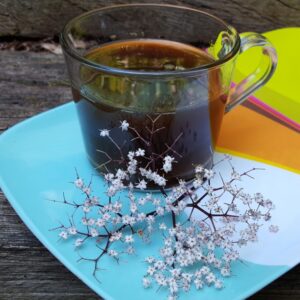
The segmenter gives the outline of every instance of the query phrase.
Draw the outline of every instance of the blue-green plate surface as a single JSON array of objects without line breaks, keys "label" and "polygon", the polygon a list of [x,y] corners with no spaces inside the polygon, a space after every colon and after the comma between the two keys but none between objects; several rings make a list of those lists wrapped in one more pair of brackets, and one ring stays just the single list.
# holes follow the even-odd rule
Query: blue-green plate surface
[{"label": "blue-green plate surface", "polygon": [[[118,265],[114,260],[104,259],[101,266],[104,270],[99,272],[100,284],[92,275],[93,266],[86,262],[77,262],[78,256],[71,241],[60,241],[56,232],[48,230],[59,224],[59,220],[66,219],[65,207],[59,204],[48,201],[47,199],[61,199],[63,191],[68,198],[76,197],[74,186],[70,184],[75,178],[75,167],[85,179],[95,172],[87,160],[74,104],[70,103],[29,119],[11,128],[0,136],[0,186],[12,206],[27,226],[51,253],[79,278],[98,294],[107,299],[122,300],[127,299],[134,300],[166,299],[167,292],[162,289],[158,290],[154,288],[145,290],[141,284],[141,279],[147,268],[142,261],[145,256],[156,252],[160,242],[155,239],[151,245],[141,246],[136,256],[124,259]],[[246,298],[259,290],[287,271],[299,261],[300,254],[288,264],[274,263],[266,265],[245,261],[236,263],[233,267],[233,276],[225,280],[225,288],[221,290],[206,288],[200,291],[193,290],[187,294],[181,294],[180,299],[230,300]],[[101,195],[104,191],[101,185],[101,178],[97,177],[93,185],[98,187],[97,193]],[[296,242],[291,236],[291,247],[296,244],[300,246],[299,237]]]}]

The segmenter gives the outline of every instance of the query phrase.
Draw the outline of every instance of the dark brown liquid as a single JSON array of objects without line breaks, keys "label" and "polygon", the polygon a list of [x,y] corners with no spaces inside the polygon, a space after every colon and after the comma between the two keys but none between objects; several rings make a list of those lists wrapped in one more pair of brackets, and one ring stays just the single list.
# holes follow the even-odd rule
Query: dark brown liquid
[{"label": "dark brown liquid", "polygon": [[141,39],[139,40],[131,40],[111,43],[95,49],[90,52],[86,57],[91,60],[100,64],[122,69],[155,71],[178,70],[195,68],[202,65],[209,64],[213,62],[212,58],[202,51],[195,47],[176,42],[163,40],[145,39]]},{"label": "dark brown liquid", "polygon": [[[99,169],[104,172],[108,170],[114,172],[119,168],[126,168],[120,160],[120,150],[106,138],[101,138],[98,130],[109,129],[111,137],[121,148],[125,156],[129,150],[141,148],[146,149],[146,155],[151,161],[144,159],[141,166],[157,170],[162,173],[163,162],[161,158],[167,155],[173,156],[178,163],[174,164],[172,172],[164,174],[167,181],[168,186],[174,185],[179,177],[188,180],[193,176],[193,167],[199,163],[210,167],[212,154],[224,111],[224,95],[222,95],[219,71],[214,70],[192,77],[157,78],[118,76],[93,70],[86,67],[81,67],[81,79],[82,85],[80,90],[73,89],[74,98],[76,102],[86,147],[90,159],[95,166],[104,165]],[[153,40],[144,39],[110,43],[95,49],[86,55],[88,59],[106,66],[130,70],[142,70],[146,72],[173,70],[182,70],[194,68],[212,63],[213,59],[203,51],[188,45],[169,41]],[[127,120],[131,126],[138,132],[139,139],[133,129],[123,133],[119,127],[122,120]],[[108,160],[108,156],[116,161],[105,164]]]}]

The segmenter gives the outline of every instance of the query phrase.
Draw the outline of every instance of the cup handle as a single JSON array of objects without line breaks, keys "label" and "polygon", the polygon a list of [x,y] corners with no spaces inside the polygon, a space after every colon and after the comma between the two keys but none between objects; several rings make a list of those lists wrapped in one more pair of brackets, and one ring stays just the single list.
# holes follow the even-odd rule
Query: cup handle
[{"label": "cup handle", "polygon": [[240,104],[247,99],[247,97],[267,82],[272,76],[276,68],[277,64],[277,56],[275,48],[272,45],[265,37],[258,33],[249,32],[240,35],[241,41],[240,54],[253,47],[262,47],[262,57],[261,61],[259,65],[254,72],[249,75],[239,83],[234,86],[230,90],[228,98],[228,102],[225,108],[225,112],[229,112],[233,108]]}]

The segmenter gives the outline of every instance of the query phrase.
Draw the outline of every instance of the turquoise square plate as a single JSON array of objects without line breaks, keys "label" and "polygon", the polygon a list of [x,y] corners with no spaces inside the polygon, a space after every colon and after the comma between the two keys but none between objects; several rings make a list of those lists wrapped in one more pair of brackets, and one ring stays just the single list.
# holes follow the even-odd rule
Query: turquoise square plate
[{"label": "turquoise square plate", "polygon": [[[52,254],[77,276],[98,294],[106,299],[122,300],[127,299],[134,300],[167,299],[167,292],[162,289],[143,289],[141,279],[146,271],[146,266],[142,261],[145,256],[156,253],[160,243],[157,237],[148,246],[140,246],[136,255],[125,259],[118,264],[113,260],[107,258],[102,261],[99,277],[100,283],[92,276],[93,266],[87,262],[77,262],[78,256],[71,241],[60,241],[57,232],[48,230],[60,224],[59,220],[67,219],[68,211],[65,206],[50,201],[46,199],[62,199],[63,191],[69,199],[76,197],[76,191],[71,183],[75,179],[75,167],[83,178],[89,178],[95,172],[86,157],[80,129],[74,104],[70,103],[29,119],[9,129],[0,136],[0,186],[12,206],[27,226]],[[247,179],[244,183],[248,191],[259,191],[274,201],[277,207],[272,222],[280,226],[280,230],[276,235],[268,233],[267,229],[262,229],[259,238],[259,242],[240,250],[243,261],[237,262],[233,265],[233,276],[225,280],[225,288],[221,290],[207,287],[200,291],[192,290],[187,294],[180,294],[180,299],[232,300],[245,298],[262,288],[297,264],[300,260],[300,236],[297,231],[300,226],[299,209],[300,189],[300,178],[298,174],[239,157],[233,157],[233,163],[238,170],[246,169],[254,167],[263,167],[267,170],[257,175],[255,180]],[[101,186],[101,178],[96,176],[94,184],[96,194],[100,195],[105,192]],[[90,256],[97,256],[96,250],[90,249]],[[280,181],[280,185],[273,184]]]}]

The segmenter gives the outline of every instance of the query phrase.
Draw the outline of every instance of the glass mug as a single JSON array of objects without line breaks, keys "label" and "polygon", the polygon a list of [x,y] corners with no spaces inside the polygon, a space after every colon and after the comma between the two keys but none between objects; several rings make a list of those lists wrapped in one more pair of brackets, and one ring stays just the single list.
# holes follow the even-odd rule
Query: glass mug
[{"label": "glass mug", "polygon": [[[72,90],[89,159],[100,172],[114,172],[118,169],[126,168],[125,158],[129,151],[140,149],[145,151],[141,164],[146,169],[156,170],[166,178],[168,188],[178,182],[178,178],[188,180],[192,179],[195,165],[202,165],[207,168],[211,167],[215,147],[224,114],[245,100],[252,93],[268,81],[274,72],[277,61],[276,51],[265,37],[256,33],[247,33],[240,37],[234,28],[218,18],[200,10],[179,6],[160,4],[128,4],[96,9],[73,19],[64,28],[60,38],[71,82]],[[252,47],[260,47],[262,51],[262,58],[255,71],[234,87],[230,86],[237,56]],[[166,155],[174,160],[172,171],[163,169]]]}]

